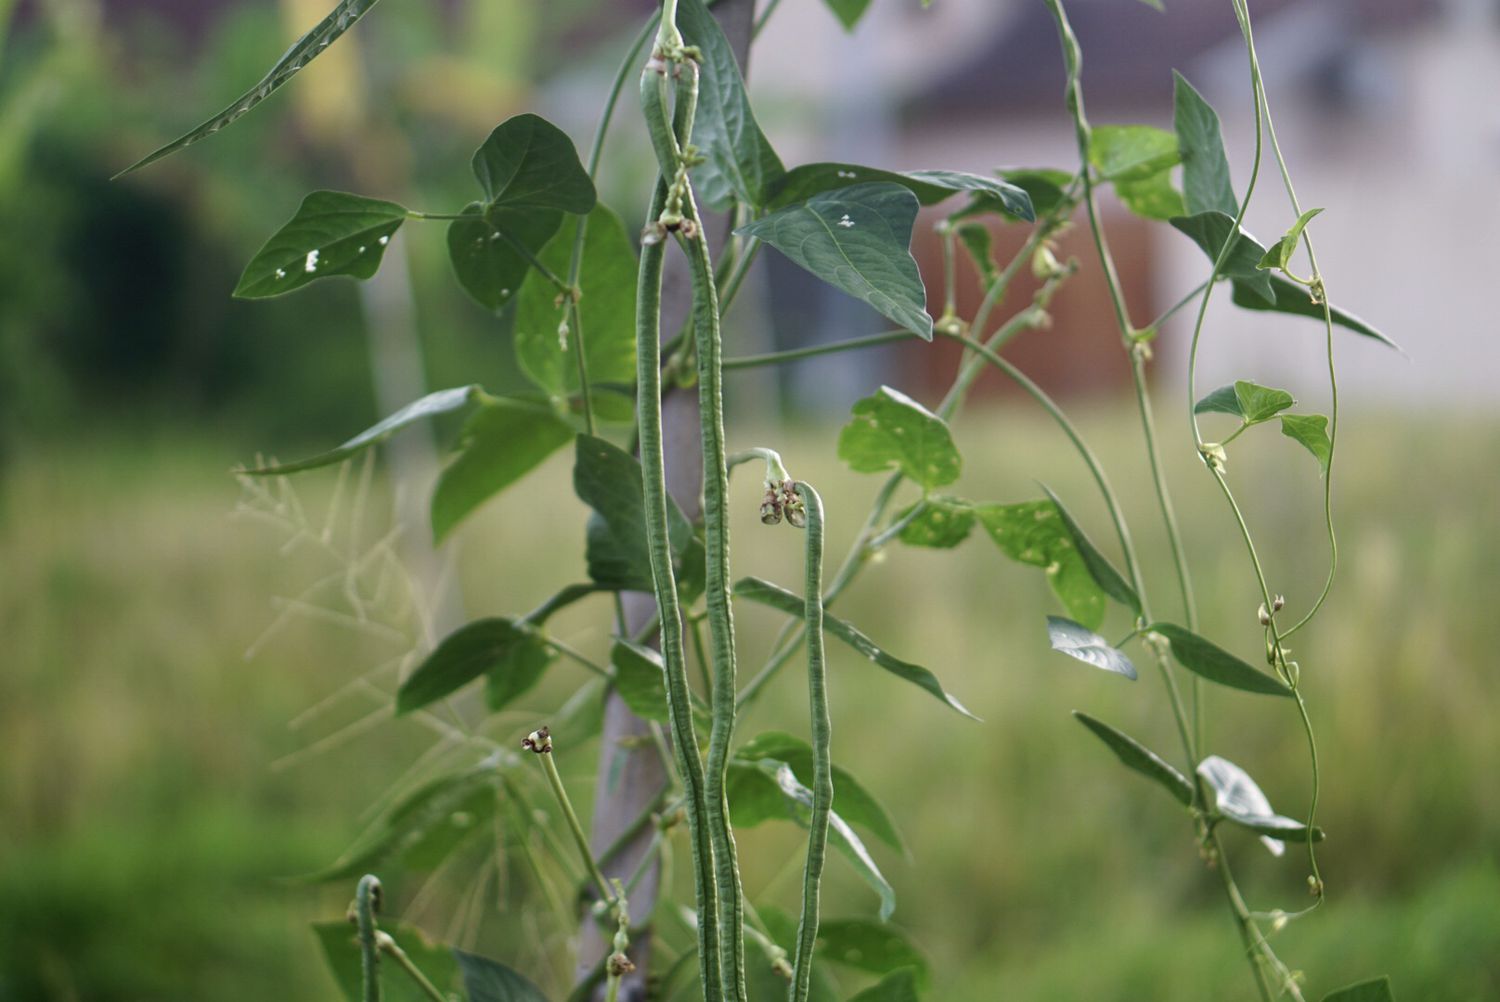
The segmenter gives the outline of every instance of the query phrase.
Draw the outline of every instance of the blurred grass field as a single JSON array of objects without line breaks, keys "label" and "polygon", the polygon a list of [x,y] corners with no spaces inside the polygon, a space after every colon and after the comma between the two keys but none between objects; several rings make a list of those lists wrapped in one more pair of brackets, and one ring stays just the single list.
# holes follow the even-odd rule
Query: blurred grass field
[{"label": "blurred grass field", "polygon": [[[332,861],[361,830],[360,814],[432,744],[418,723],[383,721],[330,750],[273,770],[272,763],[376,707],[371,701],[296,732],[287,723],[383,657],[379,639],[321,619],[299,619],[244,658],[275,614],[272,598],[294,593],[319,571],[315,553],[280,553],[283,535],[230,514],[240,490],[223,471],[242,459],[201,436],[94,441],[17,454],[0,487],[0,1000],[332,999],[308,921],[340,916],[350,888],[306,888],[277,880]],[[1084,708],[1176,758],[1161,680],[1146,671],[1135,685],[1050,653],[1041,619],[1054,605],[1039,572],[1009,563],[978,536],[953,553],[891,549],[837,607],[894,653],[930,666],[986,722],[970,723],[842,649],[832,649],[835,759],[862,778],[895,814],[913,858],[874,849],[900,900],[895,919],[933,960],[939,999],[1250,999],[1233,929],[1178,808],[1124,769],[1067,715]],[[1339,453],[1342,576],[1324,615],[1295,645],[1322,755],[1327,907],[1280,934],[1282,958],[1309,972],[1309,997],[1372,973],[1389,972],[1403,1000],[1500,999],[1500,732],[1491,653],[1500,645],[1494,570],[1500,558],[1500,509],[1493,497],[1500,428],[1491,420],[1353,415]],[[582,506],[567,493],[569,457],[559,454],[527,484],[485,507],[460,534],[459,574],[469,616],[521,612],[582,574]],[[1230,470],[1261,536],[1274,587],[1303,609],[1326,568],[1315,463],[1268,431],[1236,442]],[[1110,537],[1097,497],[1053,430],[1027,410],[995,407],[960,422],[967,469],[956,491],[978,500],[1029,500],[1045,479],[1102,540]],[[1170,436],[1173,479],[1208,634],[1248,657],[1257,643],[1256,598],[1241,545],[1211,485]],[[1222,690],[1208,695],[1208,748],[1248,768],[1284,814],[1306,812],[1307,751],[1290,707]],[[1134,429],[1115,412],[1085,414],[1083,424],[1126,499],[1159,615],[1175,615],[1174,588]],[[781,447],[794,474],[818,483],[830,511],[830,555],[841,555],[880,481],[848,473],[833,458],[834,425],[732,440]],[[1295,910],[1305,903],[1305,860],[1294,846],[1281,861],[1231,834],[1236,870],[1254,908]],[[748,473],[735,528],[735,573],[800,581],[800,537],[758,526]],[[747,890],[759,900],[794,901],[799,832],[767,827],[741,833]],[[559,661],[545,684],[490,728],[507,744],[551,711],[586,675]],[[800,675],[790,670],[741,729],[806,731]],[[554,633],[603,658],[607,604],[595,601],[558,617]],[[874,913],[873,897],[834,862],[824,908],[833,915]],[[744,670],[752,671],[780,623],[748,606],[739,622]],[[499,956],[525,949],[496,938],[505,922],[491,899],[478,947]],[[407,915],[440,937],[452,924],[440,897]],[[297,482],[310,512],[327,502],[334,474]],[[583,785],[598,749],[592,744],[568,760]],[[398,910],[409,906],[420,881],[392,886]]]}]

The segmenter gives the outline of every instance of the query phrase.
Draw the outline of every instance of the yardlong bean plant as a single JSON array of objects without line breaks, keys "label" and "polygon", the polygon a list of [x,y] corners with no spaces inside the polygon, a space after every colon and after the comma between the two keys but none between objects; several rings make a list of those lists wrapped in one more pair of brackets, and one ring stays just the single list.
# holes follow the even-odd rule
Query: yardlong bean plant
[{"label": "yardlong bean plant", "polygon": [[[448,865],[478,843],[523,860],[540,887],[564,873],[576,882],[582,907],[517,899],[531,926],[598,923],[608,954],[582,959],[570,998],[826,999],[839,997],[828,972],[842,967],[869,981],[860,1002],[916,999],[934,980],[919,952],[886,925],[895,897],[862,839],[899,843],[891,820],[870,791],[833,764],[825,636],[854,647],[866,671],[883,670],[971,716],[930,670],[898,658],[828,609],[887,545],[953,548],[978,528],[1015,562],[1041,568],[1064,613],[1046,620],[1052,649],[1133,681],[1138,659],[1154,665],[1176,724],[1176,749],[1160,753],[1090,714],[1076,718],[1125,764],[1175,799],[1225,897],[1259,998],[1303,998],[1301,980],[1274,954],[1271,937],[1325,900],[1317,857],[1319,764],[1299,667],[1285,643],[1322,609],[1337,567],[1331,500],[1338,413],[1334,329],[1389,343],[1378,329],[1331,303],[1304,212],[1276,136],[1246,0],[1228,0],[1244,36],[1256,137],[1247,185],[1236,192],[1215,111],[1183,76],[1176,75],[1174,128],[1090,123],[1085,111],[1082,55],[1061,0],[1042,0],[1056,24],[1078,154],[1076,166],[1009,168],[990,175],[816,162],[787,169],[757,123],[732,42],[703,0],[665,0],[629,47],[605,100],[586,162],[561,130],[532,113],[501,122],[473,155],[479,198],[453,212],[418,211],[367,195],[314,191],[249,264],[234,294],[273,297],[330,276],[372,277],[390,241],[408,220],[441,220],[459,285],[513,327],[517,363],[538,393],[500,398],[473,384],[431,393],[321,456],[244,472],[277,477],[343,462],[420,420],[464,410],[463,433],[431,496],[432,532],[437,539],[562,447],[574,449],[573,488],[591,511],[585,533],[589,581],[568,584],[530,614],[474,620],[427,651],[393,695],[395,712],[424,718],[465,756],[461,769],[423,776],[321,880],[360,880],[348,923],[318,929],[349,998],[540,999],[544,992],[509,964],[432,946],[398,923],[380,929],[381,875]],[[763,445],[730,452],[724,418],[725,373],[904,340],[955,340],[965,351],[949,391],[932,410],[888,386],[859,401],[838,439],[838,456],[856,471],[887,474],[846,557],[824,584],[824,502]],[[1049,324],[1049,305],[1083,266],[1103,272],[1116,320],[1169,552],[1139,552],[1105,467],[1061,407],[1002,353],[1012,338]],[[1101,495],[1124,568],[1121,572],[1056,494],[1000,505],[945,494],[962,467],[949,425],[985,368],[1011,379],[1059,426]],[[1301,610],[1280,596],[1232,487],[1228,450],[1237,437],[1273,420],[1318,463],[1330,566],[1320,593]],[[726,357],[720,321],[765,246],[871,307],[896,329],[777,353]],[[1292,393],[1243,379],[1197,397],[1199,347],[1213,335],[1207,307],[1225,282],[1235,306],[1319,321],[1325,335],[1330,416],[1295,413]],[[1245,644],[1235,624],[1199,624],[1186,550],[1174,516],[1163,450],[1190,448],[1220,492],[1260,596],[1262,670],[1228,650]],[[638,754],[661,757],[675,774],[607,846],[590,842],[556,763],[596,732],[606,697],[648,722]],[[1277,814],[1247,771],[1210,751],[1201,690],[1206,684],[1287,701],[1308,750],[1310,788],[1300,817]],[[1131,213],[1169,225],[1204,251],[1206,270],[1193,293],[1144,326],[1132,319],[1101,220],[1100,192],[1107,189]],[[734,832],[777,817],[808,831],[800,919],[753,906],[742,888]],[[633,76],[657,169],[638,241],[595,193],[606,141]],[[1288,841],[1306,847],[1307,907],[1252,909],[1219,839],[1225,825],[1251,830],[1278,856]],[[803,592],[730,572],[729,509],[758,503],[761,521],[806,532]],[[377,0],[343,0],[250,91],[204,124],[137,163],[133,170],[208,137],[254,108],[353,26]],[[559,658],[578,664],[585,682],[549,722],[512,744],[492,717],[472,723],[449,700],[481,677],[492,715],[526,694]],[[1147,375],[1163,323],[1196,304],[1188,363],[1189,412],[1181,434],[1158,431]],[[740,716],[805,646],[809,719],[744,741],[735,732]],[[830,845],[880,896],[878,917],[820,923],[821,880]],[[608,663],[547,634],[547,620],[564,606],[614,595]],[[743,681],[737,673],[734,600],[763,604],[790,617],[767,662]],[[1243,229],[1268,142],[1286,191],[1288,230],[1268,249]],[[920,207],[952,202],[937,223],[946,263],[937,319],[909,246]],[[662,398],[696,388],[701,456],[668,455]],[[663,330],[663,277],[675,244],[691,288],[691,310],[681,330]],[[668,495],[667,464],[700,461],[702,520]],[[959,254],[970,255],[984,291],[975,315],[959,317],[955,292]],[[686,840],[695,894],[691,908],[672,903],[664,870]],[[1055,237],[1072,224],[1088,227],[1094,260],[1059,261]],[[1143,566],[1155,555],[1173,568],[1178,588],[1168,601],[1148,597]],[[1030,226],[1021,250],[1004,264],[993,260],[992,224]],[[654,595],[655,614],[632,630],[619,597],[628,591]],[[1040,282],[1029,302],[1003,316],[1005,294],[1028,266]],[[731,497],[731,469],[765,465],[762,485]],[[1325,996],[1345,1000],[1390,998],[1383,978]],[[828,7],[852,30],[867,3],[828,0]],[[1130,624],[1120,641],[1099,634],[1112,603]],[[610,777],[600,776],[594,812],[619,811]],[[621,846],[645,838],[645,853],[623,870]],[[771,0],[752,23],[757,33],[778,5]],[[1228,417],[1228,433],[1210,438],[1204,428]],[[748,37],[753,4],[737,6]]]}]

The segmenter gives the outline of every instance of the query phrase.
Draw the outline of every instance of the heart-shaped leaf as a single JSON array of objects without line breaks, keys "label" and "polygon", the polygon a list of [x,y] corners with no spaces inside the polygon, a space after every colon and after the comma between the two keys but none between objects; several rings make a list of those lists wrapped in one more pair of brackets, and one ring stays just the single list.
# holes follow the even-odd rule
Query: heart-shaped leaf
[{"label": "heart-shaped leaf", "polygon": [[[1265,248],[1241,227],[1220,271],[1221,276],[1227,277],[1248,293],[1258,297],[1268,306],[1276,302],[1270,276],[1259,268],[1259,263],[1265,253]],[[1221,211],[1211,210],[1188,216],[1175,217],[1170,220],[1171,225],[1192,239],[1211,261],[1217,261],[1222,249],[1235,231],[1234,217]]]},{"label": "heart-shaped leaf", "polygon": [[1168,171],[1180,161],[1178,138],[1174,134],[1154,127],[1142,125],[1102,125],[1092,128],[1089,152],[1090,161],[1105,181],[1140,181]]},{"label": "heart-shaped leaf", "polygon": [[1055,494],[1045,485],[1040,485],[1056,509],[1064,528],[1092,578],[1106,594],[1139,615],[1141,614],[1141,602],[1135,590],[1098,549]]},{"label": "heart-shaped leaf", "polygon": [[1218,684],[1248,692],[1291,697],[1292,691],[1278,679],[1257,669],[1198,635],[1178,626],[1164,623],[1155,623],[1148,627],[1148,631],[1158,633],[1169,641],[1173,655],[1185,668]]},{"label": "heart-shaped leaf", "polygon": [[1283,390],[1266,387],[1250,381],[1241,380],[1231,385],[1220,387],[1197,402],[1193,410],[1199,414],[1213,412],[1223,413],[1238,417],[1247,425],[1260,423],[1268,420],[1296,403],[1291,394]]},{"label": "heart-shaped leaf", "polygon": [[633,713],[644,719],[666,724],[670,723],[669,707],[665,688],[664,667],[660,654],[655,650],[624,640],[617,640],[612,648],[611,663],[614,668],[614,686],[621,698]]},{"label": "heart-shaped leaf", "polygon": [[903,544],[930,548],[945,549],[956,547],[968,537],[976,521],[973,505],[964,499],[948,497],[931,497],[917,503],[920,510],[913,515],[911,508],[897,516],[897,522],[906,522],[898,536]]},{"label": "heart-shaped leaf", "polygon": [[497,126],[473,155],[472,170],[486,196],[484,210],[487,216],[498,210],[547,209],[576,214],[589,214],[596,202],[595,189],[568,135],[540,116],[528,113],[513,117]]},{"label": "heart-shaped leaf", "polygon": [[536,684],[556,655],[530,624],[508,618],[496,617],[473,621],[449,634],[423,661],[403,683],[397,693],[396,710],[398,715],[414,711],[445,697],[482,675],[489,675],[488,702],[491,710],[499,710]]},{"label": "heart-shaped leaf", "polygon": [[1069,619],[1048,615],[1047,620],[1049,639],[1053,649],[1088,664],[1106,671],[1117,673],[1131,680],[1137,679],[1137,670],[1129,658],[1098,634]]},{"label": "heart-shaped leaf", "polygon": [[1219,119],[1215,111],[1180,73],[1174,72],[1174,126],[1182,159],[1184,195],[1189,214],[1216,211],[1234,217],[1238,209],[1222,138]]},{"label": "heart-shaped leaf", "polygon": [[985,504],[974,506],[975,515],[1002,552],[1011,559],[1043,569],[1049,584],[1072,618],[1091,630],[1101,625],[1105,616],[1107,595],[1097,582],[1068,531],[1055,505],[1050,500],[1014,504]]},{"label": "heart-shaped leaf", "polygon": [[1125,207],[1136,215],[1146,219],[1162,221],[1185,215],[1187,211],[1183,196],[1172,184],[1170,172],[1163,171],[1139,180],[1119,180],[1114,183],[1115,193]]},{"label": "heart-shaped leaf", "polygon": [[897,390],[884,386],[876,394],[858,401],[852,409],[852,420],[841,431],[838,444],[838,456],[857,472],[881,472],[896,468],[926,490],[946,485],[956,480],[961,470],[961,459],[945,421]]},{"label": "heart-shaped leaf", "polygon": [[1328,434],[1328,419],[1321,415],[1281,415],[1282,434],[1302,444],[1317,460],[1323,474],[1327,474],[1332,454],[1332,444]]},{"label": "heart-shaped leaf", "polygon": [[1141,744],[1118,730],[1086,714],[1075,710],[1073,716],[1108,746],[1125,766],[1151,779],[1161,785],[1176,799],[1185,806],[1191,806],[1194,794],[1193,787],[1179,771]]},{"label": "heart-shaped leaf", "polygon": [[377,271],[388,243],[407,217],[409,211],[396,203],[335,191],[317,191],[307,195],[292,219],[273,235],[249,263],[233,293],[236,298],[248,299],[273,297],[298,289],[319,278],[341,276],[368,279]]},{"label": "heart-shaped leaf", "polygon": [[[607,589],[651,592],[654,588],[646,530],[642,477],[639,461],[604,439],[580,434],[578,438],[573,480],[576,495],[595,511],[588,525],[586,556],[590,577],[599,585]],[[676,504],[668,499],[669,536],[673,552],[679,562],[678,589],[690,596],[701,591],[704,569],[701,545],[694,537],[691,526]]]},{"label": "heart-shaped leaf", "polygon": [[531,259],[518,248],[517,243],[534,258],[557,232],[564,215],[559,210],[542,208],[497,208],[486,214],[482,203],[474,202],[465,208],[463,214],[467,218],[450,223],[447,235],[449,258],[461,286],[475,300],[493,311],[498,311],[514,297],[532,267]]},{"label": "heart-shaped leaf", "polygon": [[932,321],[925,308],[926,294],[918,268],[908,249],[919,202],[907,187],[890,183],[872,183],[826,191],[773,212],[742,227],[735,232],[763,240],[820,279],[860,299],[898,325],[931,341]]}]

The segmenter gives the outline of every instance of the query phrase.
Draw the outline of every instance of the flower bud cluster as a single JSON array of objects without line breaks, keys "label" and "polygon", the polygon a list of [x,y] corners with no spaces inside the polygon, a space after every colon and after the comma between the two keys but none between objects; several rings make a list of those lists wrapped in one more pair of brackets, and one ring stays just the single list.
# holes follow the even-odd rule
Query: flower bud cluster
[{"label": "flower bud cluster", "polygon": [[773,525],[780,523],[784,517],[788,523],[795,528],[803,528],[806,524],[806,512],[805,505],[792,480],[786,479],[779,482],[766,481],[766,492],[761,504],[760,513],[761,520],[764,524]]}]

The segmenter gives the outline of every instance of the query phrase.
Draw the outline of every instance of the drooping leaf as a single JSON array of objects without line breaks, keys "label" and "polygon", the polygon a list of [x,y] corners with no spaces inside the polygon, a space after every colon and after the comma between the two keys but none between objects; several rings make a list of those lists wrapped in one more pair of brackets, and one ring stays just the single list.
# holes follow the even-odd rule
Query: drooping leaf
[{"label": "drooping leaf", "polygon": [[330,451],[293,463],[267,466],[244,471],[251,475],[284,475],[337,463],[387,439],[407,426],[429,417],[458,410],[485,396],[477,384],[434,392],[406,406]]},{"label": "drooping leaf", "polygon": [[521,478],[574,437],[571,426],[550,409],[531,402],[504,398],[489,398],[469,417],[461,434],[458,456],[444,468],[437,482],[431,502],[430,520],[435,541],[441,541],[455,526],[480,505]]},{"label": "drooping leaf", "polygon": [[[636,255],[620,219],[601,202],[588,216],[580,282],[582,293],[578,308],[590,381],[633,384],[635,376]],[[531,271],[521,285],[515,323],[515,352],[521,368],[538,387],[551,396],[565,396],[579,391],[576,331],[559,332],[568,315],[556,287],[539,272]],[[568,219],[537,257],[557,275],[568,272],[578,219]]]},{"label": "drooping leaf", "polygon": [[489,676],[488,701],[491,710],[499,710],[534,685],[555,657],[553,651],[529,624],[505,617],[492,617],[473,621],[448,634],[402,684],[397,694],[396,711],[398,715],[414,711],[447,696],[485,673]]},{"label": "drooping leaf", "polygon": [[1324,996],[1321,1002],[1395,1002],[1388,975],[1360,982],[1334,991]]},{"label": "drooping leaf", "polygon": [[1227,214],[1231,219],[1238,213],[1238,202],[1235,196],[1217,114],[1213,109],[1181,74],[1174,71],[1174,126],[1181,152],[1185,200],[1190,214],[1196,214],[1212,211]]},{"label": "drooping leaf", "polygon": [[1106,593],[1097,583],[1063,523],[1056,507],[1050,500],[1015,504],[985,504],[974,507],[975,514],[992,539],[1009,558],[1043,569],[1049,584],[1072,618],[1091,630],[1102,624],[1106,611]]},{"label": "drooping leaf", "polygon": [[665,724],[670,722],[669,708],[666,694],[663,664],[659,652],[624,640],[617,640],[612,649],[611,662],[615,671],[615,687],[621,698],[634,714],[645,719]]},{"label": "drooping leaf", "polygon": [[872,183],[895,184],[906,188],[915,195],[922,206],[935,205],[965,191],[971,195],[970,215],[982,211],[996,212],[1017,219],[1032,221],[1035,217],[1031,197],[1023,187],[1008,180],[959,171],[927,170],[896,172],[841,162],[820,162],[801,165],[787,172],[774,186],[767,208],[778,209],[801,203],[821,193]]},{"label": "drooping leaf", "polygon": [[891,973],[875,984],[852,997],[849,1002],[919,1002],[920,998],[917,974],[909,968]]},{"label": "drooping leaf", "polygon": [[[1244,309],[1259,311],[1270,311],[1314,319],[1320,323],[1324,322],[1324,306],[1313,301],[1307,288],[1277,274],[1263,273],[1269,281],[1272,297],[1270,303],[1256,290],[1235,282],[1231,285],[1231,298],[1234,305]],[[1376,340],[1399,351],[1400,346],[1366,320],[1330,304],[1329,313],[1334,324]]]},{"label": "drooping leaf", "polygon": [[825,919],[819,923],[816,957],[882,977],[904,968],[913,973],[918,991],[926,991],[930,984],[930,970],[927,960],[903,934],[888,923],[878,923],[863,919]]},{"label": "drooping leaf", "polygon": [[379,0],[341,0],[328,15],[291,46],[256,85],[214,116],[175,140],[158,149],[116,175],[123,176],[191,145],[221,130],[248,112],[278,89],[321,53],[365,14]]},{"label": "drooping leaf", "polygon": [[847,31],[852,31],[869,6],[870,0],[825,0],[825,4],[835,15]]},{"label": "drooping leaf", "polygon": [[588,214],[596,204],[595,190],[570,138],[558,128],[539,116],[527,113],[515,116],[497,126],[473,155],[472,170],[486,196],[484,210],[487,215],[502,209],[547,209],[576,214]]},{"label": "drooping leaf", "polygon": [[391,238],[407,217],[407,209],[396,203],[336,191],[316,191],[306,196],[293,218],[271,237],[246,267],[232,295],[245,299],[274,297],[302,287],[319,278],[343,275],[366,280],[376,273]]},{"label": "drooping leaf", "polygon": [[1168,171],[1180,161],[1178,141],[1172,133],[1146,125],[1100,125],[1092,129],[1089,153],[1091,163],[1105,181],[1140,181]]},{"label": "drooping leaf", "polygon": [[1269,248],[1259,264],[1262,269],[1278,268],[1285,271],[1295,250],[1305,227],[1311,220],[1324,210],[1320,208],[1313,208],[1303,212],[1288,231],[1274,244]]},{"label": "drooping leaf", "polygon": [[1251,777],[1238,765],[1212,754],[1199,763],[1198,772],[1215,792],[1217,809],[1226,820],[1260,834],[1262,841],[1273,854],[1280,856],[1284,851],[1283,841],[1306,842],[1310,837],[1315,841],[1323,840],[1324,834],[1319,828],[1310,829],[1305,824],[1278,814],[1273,810],[1267,797]]},{"label": "drooping leaf", "polygon": [[546,997],[536,985],[519,973],[499,962],[454,948],[452,952],[461,973],[468,1002],[547,1002]]},{"label": "drooping leaf", "polygon": [[989,229],[984,225],[976,223],[962,223],[956,227],[956,234],[961,244],[968,253],[978,273],[981,287],[987,289],[999,278],[1001,271],[994,258],[992,237]]},{"label": "drooping leaf", "polygon": [[1257,669],[1198,635],[1178,626],[1164,623],[1154,623],[1147,628],[1169,640],[1174,658],[1187,669],[1218,684],[1248,692],[1291,697],[1292,691],[1278,679]]},{"label": "drooping leaf", "polygon": [[1069,538],[1075,546],[1091,577],[1108,596],[1140,615],[1141,611],[1141,602],[1135,590],[1098,549],[1055,494],[1045,485],[1040,485],[1055,507]]},{"label": "drooping leaf", "polygon": [[[903,544],[940,549],[952,548],[965,541],[976,522],[972,504],[960,498],[944,497],[932,497],[918,503],[922,508],[902,529],[898,537]],[[905,521],[910,513],[910,509],[897,515],[897,521]]]},{"label": "drooping leaf", "polygon": [[[320,943],[329,969],[345,1002],[362,1002],[362,953],[355,926],[344,919],[313,924],[312,928]],[[383,917],[379,924],[381,930],[392,937],[407,956],[440,990],[453,987],[458,982],[458,967],[448,948],[432,943],[417,927]],[[382,967],[383,1002],[429,1002],[428,997],[416,983],[392,964]]]},{"label": "drooping leaf", "polygon": [[433,779],[399,801],[370,835],[362,839],[336,863],[303,879],[309,882],[345,881],[374,870],[387,875],[399,872],[428,872],[435,868],[470,837],[484,830],[496,811],[496,792],[499,787],[499,773],[488,764]]},{"label": "drooping leaf", "polygon": [[756,121],[735,55],[724,34],[702,0],[679,0],[676,22],[687,43],[701,50],[698,102],[692,140],[707,160],[693,172],[698,198],[713,209],[724,209],[735,196],[746,206],[765,207],[772,186],[786,170]]},{"label": "drooping leaf", "polygon": [[[862,827],[895,849],[902,850],[903,845],[892,819],[876,798],[846,770],[835,764],[832,768],[835,803],[841,816],[851,824]],[[736,752],[736,756],[747,761],[769,758],[786,763],[798,778],[810,781],[813,775],[813,751],[808,743],[785,732],[762,732]]]},{"label": "drooping leaf", "polygon": [[[825,613],[824,624],[826,631],[852,647],[879,667],[925,690],[959,712],[974,719],[979,719],[943,688],[934,674],[926,668],[896,658],[877,646],[871,639],[847,622]],[[734,596],[768,606],[789,615],[802,616],[805,610],[803,598],[774,584],[755,577],[745,577],[734,585]]]},{"label": "drooping leaf", "polygon": [[1025,191],[1030,199],[1035,213],[1044,216],[1050,214],[1060,206],[1074,180],[1074,175],[1067,171],[1049,168],[1002,169],[999,173],[1003,179]]},{"label": "drooping leaf", "polygon": [[908,248],[919,202],[909,189],[897,184],[874,183],[830,190],[775,211],[740,228],[735,232],[761,239],[822,280],[863,301],[895,323],[931,341],[932,319],[925,310],[926,294],[918,268]]},{"label": "drooping leaf", "polygon": [[1164,221],[1186,214],[1186,206],[1182,195],[1172,184],[1170,172],[1164,171],[1139,180],[1119,180],[1114,183],[1115,193],[1125,207],[1136,215],[1146,219]]},{"label": "drooping leaf", "polygon": [[925,489],[944,486],[956,480],[961,470],[961,458],[945,422],[923,406],[896,390],[883,385],[878,392],[857,402],[852,409],[852,419],[841,431],[838,443],[838,455],[856,472],[882,472],[895,468]]},{"label": "drooping leaf", "polygon": [[1049,639],[1053,649],[1095,667],[1122,675],[1131,680],[1137,679],[1137,669],[1125,654],[1112,646],[1106,639],[1074,621],[1061,617],[1048,615],[1047,620]]},{"label": "drooping leaf", "polygon": [[1185,806],[1191,806],[1194,794],[1193,787],[1179,771],[1141,744],[1118,730],[1086,714],[1075,710],[1072,715],[1109,747],[1124,765],[1155,781],[1162,786],[1176,799]]},{"label": "drooping leaf", "polygon": [[[1234,281],[1236,286],[1259,298],[1268,306],[1276,301],[1269,275],[1257,267],[1266,249],[1246,231],[1240,228],[1220,273]],[[1192,239],[1212,262],[1217,260],[1221,250],[1235,231],[1233,216],[1215,210],[1170,219],[1171,225]]]},{"label": "drooping leaf", "polygon": [[465,208],[462,214],[468,218],[451,222],[447,234],[449,258],[460,285],[476,301],[493,311],[499,311],[516,295],[533,264],[516,246],[517,242],[536,257],[561,226],[564,214],[559,210],[544,208],[495,208],[486,215],[483,204],[475,202]]},{"label": "drooping leaf", "polygon": [[[573,478],[575,494],[596,512],[588,525],[586,557],[590,576],[598,585],[613,590],[654,591],[645,523],[644,495],[639,461],[605,439],[579,435]],[[668,499],[669,536],[673,552],[680,564],[678,586],[685,594],[701,588],[703,562],[701,545],[694,538],[691,525],[674,502]]]},{"label": "drooping leaf", "polygon": [[1322,473],[1327,474],[1332,454],[1332,444],[1328,434],[1328,419],[1321,415],[1281,415],[1282,433],[1303,445],[1314,457],[1318,462]]}]

